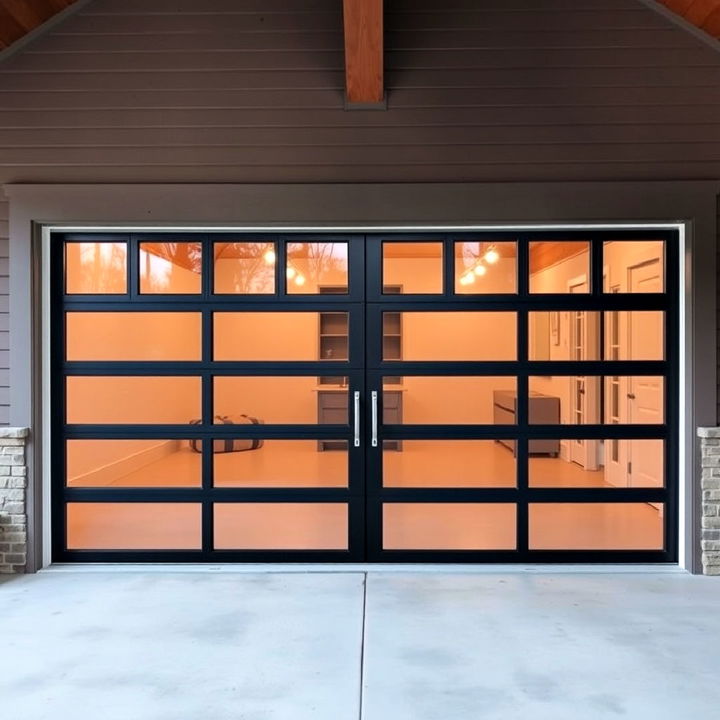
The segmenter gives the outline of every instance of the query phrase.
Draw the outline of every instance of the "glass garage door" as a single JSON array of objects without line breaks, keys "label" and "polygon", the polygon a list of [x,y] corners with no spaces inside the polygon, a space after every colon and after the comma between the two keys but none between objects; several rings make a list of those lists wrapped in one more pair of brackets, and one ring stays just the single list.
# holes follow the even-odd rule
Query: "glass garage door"
[{"label": "glass garage door", "polygon": [[53,553],[56,560],[262,561],[672,561],[676,559],[677,315],[677,236],[667,232],[505,233],[393,236],[198,234],[81,234],[54,236],[52,249],[53,439]]}]

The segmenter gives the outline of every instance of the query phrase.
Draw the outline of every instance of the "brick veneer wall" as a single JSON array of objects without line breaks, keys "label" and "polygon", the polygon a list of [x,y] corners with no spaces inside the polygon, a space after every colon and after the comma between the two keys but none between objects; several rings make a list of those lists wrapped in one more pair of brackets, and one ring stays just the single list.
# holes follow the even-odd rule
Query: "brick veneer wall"
[{"label": "brick veneer wall", "polygon": [[28,433],[28,428],[0,427],[0,573],[9,573],[24,572],[27,555],[27,526],[26,503],[27,471],[25,446]]},{"label": "brick veneer wall", "polygon": [[702,562],[704,574],[709,575],[720,575],[720,428],[699,428],[698,433],[701,439],[702,491],[702,507],[701,534]]}]

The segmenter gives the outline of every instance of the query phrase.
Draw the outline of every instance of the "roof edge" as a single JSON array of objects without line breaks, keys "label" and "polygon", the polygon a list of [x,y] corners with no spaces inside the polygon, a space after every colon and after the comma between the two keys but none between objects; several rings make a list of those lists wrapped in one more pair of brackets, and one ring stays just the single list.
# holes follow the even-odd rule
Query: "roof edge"
[{"label": "roof edge", "polygon": [[656,0],[635,0],[639,3],[667,19],[672,23],[693,36],[715,51],[720,53],[720,39],[716,38],[667,7]]},{"label": "roof edge", "polygon": [[14,42],[9,46],[0,52],[0,65],[12,56],[48,32],[53,28],[83,8],[90,4],[94,0],[75,0],[75,2],[69,6],[58,12],[43,23]]}]

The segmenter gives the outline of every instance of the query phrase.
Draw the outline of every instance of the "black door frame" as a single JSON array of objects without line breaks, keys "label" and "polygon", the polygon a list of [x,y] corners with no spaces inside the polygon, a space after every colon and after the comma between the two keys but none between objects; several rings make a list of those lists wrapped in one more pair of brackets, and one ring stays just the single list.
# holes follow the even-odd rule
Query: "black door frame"
[{"label": "black door frame", "polygon": [[[51,248],[52,475],[53,561],[259,562],[263,561],[338,562],[676,562],[678,538],[679,338],[679,234],[675,231],[637,230],[536,230],[362,235],[333,234],[155,233],[54,233]],[[204,441],[202,488],[64,488],[66,438],[210,438],[231,437],[346,439],[349,451],[349,485],[348,489],[212,488],[212,443]],[[363,415],[361,447],[353,447],[351,421],[344,425],[238,427],[213,426],[211,376],[240,374],[249,375],[348,375],[349,393],[361,392]],[[212,361],[212,311],[235,309],[240,305],[255,310],[346,310],[351,313],[350,360],[346,363],[228,363]],[[156,363],[66,362],[64,358],[65,310],[130,310],[141,310],[203,310],[203,355],[200,363]],[[121,297],[64,295],[63,248],[65,242],[109,241],[127,239],[130,259],[136,258],[140,241],[198,241],[203,243],[202,296],[139,296],[137,262],[128,262],[129,295]],[[449,363],[383,362],[381,355],[382,310],[511,310],[517,312],[517,362]],[[203,377],[203,425],[65,426],[64,376],[93,374],[172,375],[190,371]],[[665,361],[614,361],[553,362],[528,360],[528,310],[662,310],[666,311]],[[527,426],[529,375],[663,375],[665,379],[665,425],[639,425]],[[381,375],[512,375],[518,377],[518,426],[447,426],[383,425]],[[528,487],[527,452],[529,437],[559,438],[568,439],[656,438],[665,440],[665,485],[664,489],[614,488],[565,489]],[[349,551],[213,551],[212,502],[255,502],[282,501],[347,502],[349,515]],[[497,489],[445,488],[382,488],[382,439],[516,438],[517,442],[517,487]],[[665,502],[665,548],[661,551],[529,551],[528,546],[528,502]],[[65,504],[69,502],[201,502],[203,519],[202,551],[111,551],[67,550],[65,542]],[[382,551],[382,503],[388,501],[423,502],[514,502],[517,509],[517,549],[512,551]],[[518,295],[454,296],[453,242],[459,240],[518,240]],[[639,239],[666,240],[666,293],[654,295],[605,295],[602,291],[602,241]],[[347,295],[289,295],[284,291],[286,242],[348,240],[350,249],[350,287]],[[212,242],[269,242],[277,242],[276,291],[274,296],[212,296]],[[591,245],[591,292],[587,295],[528,295],[529,244],[530,240],[588,240]],[[444,290],[442,295],[382,295],[381,245],[386,239],[395,242],[430,240],[444,243]],[[371,390],[379,391],[379,448],[370,447],[370,396]],[[366,322],[359,319],[366,303]]]}]

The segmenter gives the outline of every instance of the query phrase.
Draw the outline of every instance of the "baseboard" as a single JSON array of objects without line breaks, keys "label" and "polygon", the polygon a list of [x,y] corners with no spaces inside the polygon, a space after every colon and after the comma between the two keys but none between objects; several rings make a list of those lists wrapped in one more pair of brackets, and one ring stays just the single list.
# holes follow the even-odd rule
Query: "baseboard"
[{"label": "baseboard", "polygon": [[176,440],[161,441],[162,442],[121,459],[75,477],[68,484],[72,486],[110,486],[125,476],[178,451],[182,441]]}]

